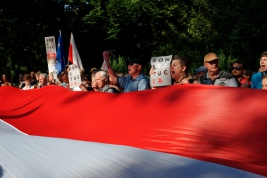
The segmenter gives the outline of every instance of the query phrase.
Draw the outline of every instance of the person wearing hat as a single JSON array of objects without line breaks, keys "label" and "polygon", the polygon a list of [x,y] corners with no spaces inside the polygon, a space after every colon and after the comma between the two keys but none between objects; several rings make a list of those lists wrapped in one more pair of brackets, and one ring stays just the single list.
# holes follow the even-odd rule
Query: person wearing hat
[{"label": "person wearing hat", "polygon": [[142,73],[142,61],[139,59],[131,59],[128,63],[128,72],[129,76],[126,77],[122,76],[117,76],[113,69],[111,67],[108,69],[108,73],[110,77],[110,81],[113,83],[118,84],[119,87],[124,88],[124,92],[128,92],[135,91],[145,90],[150,88],[149,83],[147,79]]},{"label": "person wearing hat", "polygon": [[227,72],[221,71],[219,68],[219,60],[220,60],[216,54],[212,52],[208,53],[204,56],[204,65],[207,69],[207,74],[200,78],[202,79],[200,80],[202,84],[211,85],[227,86],[232,87],[236,87],[238,86],[236,81],[233,75]]},{"label": "person wearing hat", "polygon": [[200,82],[201,77],[205,75],[206,75],[207,71],[207,68],[205,66],[201,66],[196,69],[194,69],[194,71],[196,74],[195,79],[199,81]]}]

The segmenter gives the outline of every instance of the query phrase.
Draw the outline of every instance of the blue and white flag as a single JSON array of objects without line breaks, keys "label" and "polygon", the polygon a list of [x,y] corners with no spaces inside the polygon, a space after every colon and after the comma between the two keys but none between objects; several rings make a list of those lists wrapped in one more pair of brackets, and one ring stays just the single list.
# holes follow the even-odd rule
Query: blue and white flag
[{"label": "blue and white flag", "polygon": [[57,47],[56,62],[56,66],[57,74],[58,74],[63,70],[65,69],[66,63],[66,55],[65,55],[63,43],[61,34],[61,30],[59,30],[58,44]]}]

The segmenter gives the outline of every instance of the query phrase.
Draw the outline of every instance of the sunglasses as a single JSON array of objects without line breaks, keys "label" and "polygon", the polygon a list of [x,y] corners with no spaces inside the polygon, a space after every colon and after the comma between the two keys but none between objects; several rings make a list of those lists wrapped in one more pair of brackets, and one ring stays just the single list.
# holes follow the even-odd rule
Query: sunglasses
[{"label": "sunglasses", "polygon": [[241,70],[243,68],[239,67],[232,67],[231,70],[237,69],[235,70]]}]

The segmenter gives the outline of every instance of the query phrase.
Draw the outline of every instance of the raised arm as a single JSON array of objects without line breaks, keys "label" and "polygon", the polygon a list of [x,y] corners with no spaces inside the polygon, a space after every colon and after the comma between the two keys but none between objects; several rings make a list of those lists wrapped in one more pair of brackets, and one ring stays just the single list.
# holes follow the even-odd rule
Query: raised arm
[{"label": "raised arm", "polygon": [[108,69],[108,71],[109,79],[112,83],[117,84],[117,76],[115,72],[112,68],[109,62],[109,53],[108,51],[104,51],[103,53],[103,57],[107,65]]}]

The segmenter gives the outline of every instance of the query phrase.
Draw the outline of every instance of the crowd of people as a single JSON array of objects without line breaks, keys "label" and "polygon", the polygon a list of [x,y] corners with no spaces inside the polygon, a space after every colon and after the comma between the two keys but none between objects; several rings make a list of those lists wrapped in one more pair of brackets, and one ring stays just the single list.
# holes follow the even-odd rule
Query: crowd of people
[{"label": "crowd of people", "polygon": [[[68,88],[74,91],[90,91],[101,92],[118,93],[154,89],[159,87],[151,87],[149,77],[142,73],[143,61],[139,59],[132,59],[127,63],[128,73],[126,76],[116,73],[111,67],[106,71],[102,71],[95,68],[91,68],[90,75],[86,74],[84,70],[80,70],[81,82],[79,87],[70,88],[68,76],[68,67],[55,78],[53,73],[46,74],[40,71],[36,72],[32,71],[28,74],[19,74],[19,83],[13,83],[14,79],[8,76],[8,74],[3,74],[0,82],[0,86],[14,86],[24,90],[38,89],[50,85],[56,85]],[[170,75],[173,85],[180,84],[194,84],[215,85],[233,87],[238,87],[260,89],[267,89],[267,51],[262,53],[260,61],[260,68],[258,72],[252,75],[251,71],[247,68],[243,62],[239,61],[235,61],[231,66],[231,70],[227,72],[220,69],[218,56],[214,52],[207,53],[204,57],[203,65],[196,69],[194,69],[195,74],[193,75],[189,74],[190,68],[190,62],[186,57],[175,55],[173,56],[170,67]],[[155,74],[155,65],[150,70],[149,75],[151,76]]]}]

